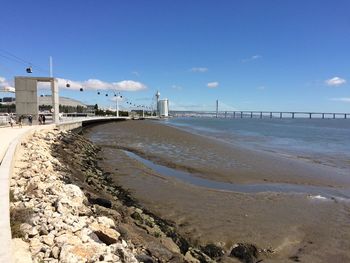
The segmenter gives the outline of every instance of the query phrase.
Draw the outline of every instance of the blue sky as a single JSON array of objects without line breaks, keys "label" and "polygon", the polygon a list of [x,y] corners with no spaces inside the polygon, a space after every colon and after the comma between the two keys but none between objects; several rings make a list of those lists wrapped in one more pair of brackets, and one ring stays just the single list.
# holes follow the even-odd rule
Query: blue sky
[{"label": "blue sky", "polygon": [[[10,0],[1,2],[0,31],[0,86],[13,85],[13,76],[26,75],[25,69],[29,61],[33,65],[33,76],[48,75],[48,57],[53,56],[55,77],[68,80],[72,84],[70,90],[64,88],[65,81],[61,80],[60,95],[76,98],[90,104],[113,105],[109,97],[97,95],[96,89],[122,89],[121,94],[134,103],[149,105],[156,90],[160,91],[162,96],[170,99],[172,109],[195,110],[215,110],[215,100],[219,99],[221,109],[319,111],[350,112],[350,1],[305,0],[207,1],[182,0],[144,1],[23,1]],[[83,85],[84,92],[77,91]],[[46,95],[47,89],[40,92]]]}]

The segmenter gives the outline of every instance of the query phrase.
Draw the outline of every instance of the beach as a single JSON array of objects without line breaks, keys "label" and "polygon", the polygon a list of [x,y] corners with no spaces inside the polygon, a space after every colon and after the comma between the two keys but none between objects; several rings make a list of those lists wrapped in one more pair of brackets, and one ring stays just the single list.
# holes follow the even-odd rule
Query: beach
[{"label": "beach", "polygon": [[[87,128],[84,132],[84,136],[90,139],[101,148],[99,164],[104,170],[112,174],[113,181],[131,192],[140,204],[160,217],[174,223],[179,233],[192,242],[201,246],[213,243],[228,252],[237,243],[253,244],[263,252],[260,256],[270,262],[350,262],[350,228],[348,224],[350,209],[349,203],[342,196],[347,194],[350,182],[344,170],[271,153],[255,151],[232,145],[216,139],[192,133],[152,121],[127,121],[100,125]],[[208,185],[198,185],[196,180],[188,181],[157,172],[131,156],[129,152],[159,165],[183,172],[205,181]],[[216,182],[241,186],[242,191],[233,191],[218,188],[209,182]],[[298,191],[286,191],[290,185]],[[276,189],[276,185],[280,187],[280,191],[270,189],[266,185]],[[254,190],[245,190],[247,185],[252,186]],[[232,258],[224,257],[224,261],[231,262]],[[315,189],[324,195],[315,194]]]}]

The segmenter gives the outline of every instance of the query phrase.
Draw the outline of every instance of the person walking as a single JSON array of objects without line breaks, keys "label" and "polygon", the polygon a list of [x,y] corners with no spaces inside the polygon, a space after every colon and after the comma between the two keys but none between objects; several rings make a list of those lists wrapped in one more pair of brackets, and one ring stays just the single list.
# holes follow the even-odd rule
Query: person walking
[{"label": "person walking", "polygon": [[42,123],[45,125],[46,118],[45,115],[42,115]]},{"label": "person walking", "polygon": [[33,121],[32,116],[33,115],[29,115],[28,118],[29,124],[31,127],[32,124],[32,119]]},{"label": "person walking", "polygon": [[24,115],[21,115],[18,120],[18,124],[20,128],[22,128],[23,116]]},{"label": "person walking", "polygon": [[9,122],[11,126],[13,129],[13,125],[15,124],[15,121],[11,115],[10,120]]}]

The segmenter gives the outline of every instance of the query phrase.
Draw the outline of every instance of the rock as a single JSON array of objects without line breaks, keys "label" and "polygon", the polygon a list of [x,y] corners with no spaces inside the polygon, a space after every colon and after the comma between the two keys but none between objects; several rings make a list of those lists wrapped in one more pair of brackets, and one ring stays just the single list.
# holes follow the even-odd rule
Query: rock
[{"label": "rock", "polygon": [[224,255],[225,253],[222,248],[219,247],[213,244],[209,244],[204,247],[201,248],[204,253],[210,257],[214,259],[214,258],[218,258]]},{"label": "rock", "polygon": [[167,237],[162,237],[160,240],[161,244],[167,248],[167,249],[173,253],[178,254],[180,254],[181,253],[179,247],[175,244],[171,238]]},{"label": "rock", "polygon": [[71,231],[74,233],[80,230],[86,226],[86,219],[84,218],[79,217],[75,220],[77,220],[77,222],[73,222],[72,226],[71,227]]},{"label": "rock", "polygon": [[44,243],[51,247],[54,243],[54,238],[56,237],[52,234],[49,234],[41,237],[43,242]]},{"label": "rock", "polygon": [[131,217],[136,220],[140,222],[141,223],[143,223],[144,220],[143,219],[140,213],[139,213],[135,211],[135,212],[131,214]]},{"label": "rock", "polygon": [[93,198],[88,196],[88,200],[90,204],[94,204],[99,205],[103,207],[110,208],[112,207],[112,202],[110,200],[102,198]]},{"label": "rock", "polygon": [[55,238],[54,240],[57,245],[61,247],[62,246],[65,244],[76,245],[76,244],[80,244],[82,242],[80,238],[71,233],[65,233]]},{"label": "rock", "polygon": [[99,223],[109,227],[115,227],[115,224],[113,220],[107,217],[103,216],[99,217],[97,219]]},{"label": "rock", "polygon": [[230,256],[238,258],[240,260],[245,263],[255,263],[257,258],[258,258],[258,250],[255,245],[249,244],[239,243],[235,245],[231,251]]},{"label": "rock", "polygon": [[69,212],[79,212],[79,209],[84,206],[82,202],[86,199],[83,193],[79,187],[75,185],[71,184],[66,184],[68,185],[63,185],[63,190],[60,194],[56,202],[56,208],[59,213],[64,214],[68,213]]},{"label": "rock", "polygon": [[26,223],[24,223],[20,225],[20,230],[25,234],[29,234],[27,233],[31,232],[32,228],[33,228],[30,224]]},{"label": "rock", "polygon": [[191,252],[190,251],[186,251],[188,252],[186,253],[184,259],[185,257],[186,262],[191,263],[200,263],[200,261],[194,257],[193,257]]},{"label": "rock", "polygon": [[196,259],[200,261],[198,262],[214,262],[210,257],[201,251],[197,249],[191,248],[186,254],[186,255],[191,256]]},{"label": "rock", "polygon": [[29,244],[19,238],[16,238],[12,239],[12,247],[16,249],[13,249],[13,263],[32,263],[32,259],[31,254],[29,250]]},{"label": "rock", "polygon": [[27,181],[25,178],[22,178],[16,181],[16,182],[18,186],[22,186],[27,185],[28,182]]},{"label": "rock", "polygon": [[137,255],[136,258],[138,261],[145,263],[153,263],[155,262],[152,257],[151,257],[147,255],[143,254],[141,255]]},{"label": "rock", "polygon": [[100,257],[101,249],[97,245],[87,244],[82,244],[74,246],[66,244],[62,248],[59,261],[62,263],[77,263],[90,262],[94,262],[98,261],[99,255]]},{"label": "rock", "polygon": [[120,235],[120,233],[115,230],[110,228],[107,226],[101,224],[95,223],[94,223],[90,225],[90,227],[97,236],[99,239],[99,240],[108,245],[109,245],[113,244],[117,242]]},{"label": "rock", "polygon": [[39,234],[42,235],[46,235],[50,232],[47,231],[49,230],[46,224],[41,224],[39,228]]},{"label": "rock", "polygon": [[60,258],[59,257],[60,250],[59,247],[53,247],[51,251],[52,258],[53,257],[56,259]]},{"label": "rock", "polygon": [[106,262],[120,262],[119,259],[120,261],[119,257],[113,254],[106,254],[101,257],[103,257],[103,261]]},{"label": "rock", "polygon": [[30,250],[33,255],[35,255],[39,253],[43,247],[43,245],[38,238],[32,238],[30,241]]},{"label": "rock", "polygon": [[31,238],[39,234],[39,233],[36,227],[32,227],[27,233],[30,238]]},{"label": "rock", "polygon": [[160,258],[167,262],[173,257],[173,253],[172,253],[163,246],[160,244],[156,242],[149,242],[146,247],[147,251],[149,251],[151,255],[155,256],[156,258]]},{"label": "rock", "polygon": [[134,254],[125,249],[120,243],[115,243],[117,244],[110,245],[109,248],[110,248],[112,253],[116,254],[120,257],[122,262],[135,263],[139,261],[135,258]]}]

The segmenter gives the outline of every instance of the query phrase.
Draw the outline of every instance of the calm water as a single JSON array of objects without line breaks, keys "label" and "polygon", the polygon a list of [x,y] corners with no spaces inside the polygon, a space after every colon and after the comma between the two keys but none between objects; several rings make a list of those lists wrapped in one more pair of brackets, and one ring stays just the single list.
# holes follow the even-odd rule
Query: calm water
[{"label": "calm water", "polygon": [[174,118],[166,121],[166,124],[179,127],[186,130],[196,133],[217,138],[228,143],[237,144],[244,147],[273,152],[280,154],[288,155],[295,158],[301,158],[318,162],[323,164],[346,169],[350,169],[350,120],[338,119],[255,119],[226,119],[204,118]]},{"label": "calm water", "polygon": [[307,194],[312,199],[330,200],[334,199],[338,201],[350,201],[350,189],[337,189],[330,187],[321,187],[302,185],[275,183],[253,184],[236,184],[220,182],[202,178],[190,173],[174,169],[161,165],[155,163],[149,160],[143,158],[130,151],[124,151],[128,156],[142,163],[160,174],[178,179],[187,183],[194,185],[211,189],[244,193],[253,193],[274,192]]}]

